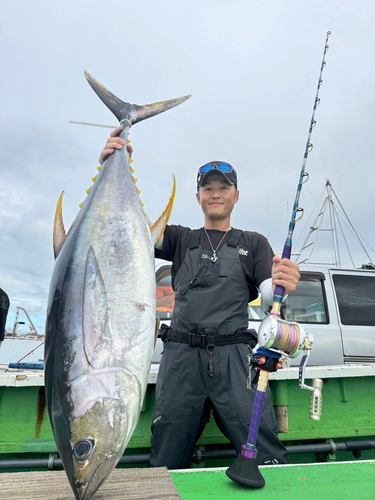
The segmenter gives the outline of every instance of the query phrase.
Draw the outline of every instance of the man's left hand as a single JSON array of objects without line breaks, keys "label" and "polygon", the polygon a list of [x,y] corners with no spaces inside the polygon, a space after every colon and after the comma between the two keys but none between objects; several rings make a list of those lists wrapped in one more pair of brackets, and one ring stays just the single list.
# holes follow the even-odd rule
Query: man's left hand
[{"label": "man's left hand", "polygon": [[300,278],[299,270],[299,266],[293,262],[286,258],[282,259],[276,255],[273,259],[272,275],[272,279],[273,291],[276,285],[279,285],[285,288],[285,294],[288,294],[294,292]]}]

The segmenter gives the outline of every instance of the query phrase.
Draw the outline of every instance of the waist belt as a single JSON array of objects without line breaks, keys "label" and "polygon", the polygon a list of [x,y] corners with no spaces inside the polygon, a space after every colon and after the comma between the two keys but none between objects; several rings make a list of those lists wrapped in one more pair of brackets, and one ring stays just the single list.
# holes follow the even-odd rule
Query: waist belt
[{"label": "waist belt", "polygon": [[173,331],[168,327],[163,329],[163,324],[158,336],[160,338],[164,341],[171,341],[185,343],[192,347],[203,347],[212,346],[229,345],[241,343],[249,344],[252,349],[257,345],[257,335],[255,330],[244,330],[237,334],[227,335],[208,335]]}]

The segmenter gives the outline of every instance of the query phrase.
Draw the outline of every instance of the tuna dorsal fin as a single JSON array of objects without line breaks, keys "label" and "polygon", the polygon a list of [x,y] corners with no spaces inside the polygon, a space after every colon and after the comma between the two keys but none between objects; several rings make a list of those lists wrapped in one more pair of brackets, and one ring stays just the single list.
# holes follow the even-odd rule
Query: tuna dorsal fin
[{"label": "tuna dorsal fin", "polygon": [[66,239],[66,234],[63,222],[62,213],[62,203],[64,192],[62,192],[58,201],[54,222],[53,238],[54,256],[56,260]]},{"label": "tuna dorsal fin", "polygon": [[96,93],[106,106],[110,109],[120,122],[124,119],[128,119],[133,124],[168,110],[182,103],[192,96],[190,95],[170,100],[155,103],[141,106],[123,101],[113,94],[94,78],[85,70],[85,76],[91,86]]},{"label": "tuna dorsal fin", "polygon": [[153,245],[156,246],[161,237],[164,232],[166,226],[170,217],[172,210],[176,189],[176,181],[173,175],[173,188],[172,193],[167,206],[163,213],[157,221],[150,227],[151,231],[151,240]]},{"label": "tuna dorsal fin", "polygon": [[108,306],[106,289],[93,248],[90,246],[87,256],[85,272],[83,296],[83,335],[85,355],[89,364],[94,368],[98,366],[104,367],[110,360],[110,346],[112,343],[112,337],[108,320]]}]

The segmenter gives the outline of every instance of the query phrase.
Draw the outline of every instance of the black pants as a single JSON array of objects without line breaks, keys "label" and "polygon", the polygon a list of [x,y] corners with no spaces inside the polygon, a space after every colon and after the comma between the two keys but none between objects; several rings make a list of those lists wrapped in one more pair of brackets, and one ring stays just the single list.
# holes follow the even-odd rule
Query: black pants
[{"label": "black pants", "polygon": [[[254,384],[251,390],[247,389],[248,365],[247,355],[251,352],[246,344],[229,345],[216,347],[212,357],[213,377],[208,376],[208,366],[210,355],[205,348],[191,347],[186,344],[171,341],[166,346],[161,362],[156,389],[156,399],[152,425],[151,455],[150,464],[156,467],[165,466],[170,469],[189,468],[195,445],[209,419],[211,407],[215,421],[223,434],[230,440],[236,451],[240,454],[242,445],[246,444],[256,389]],[[256,446],[258,450],[258,463],[288,463],[288,456],[285,448],[278,438],[276,418],[274,412],[270,390],[267,388]]]}]

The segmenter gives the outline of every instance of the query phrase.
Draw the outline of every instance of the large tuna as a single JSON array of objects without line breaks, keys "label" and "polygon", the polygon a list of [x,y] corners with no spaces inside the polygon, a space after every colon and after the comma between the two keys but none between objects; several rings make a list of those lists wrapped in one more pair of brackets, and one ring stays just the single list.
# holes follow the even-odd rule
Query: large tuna
[{"label": "large tuna", "polygon": [[[175,186],[167,208],[156,224],[150,228],[146,219],[131,170],[127,148],[123,147],[107,159],[67,235],[64,229],[61,212],[62,194],[57,206],[54,228],[54,251],[56,260],[50,284],[46,329],[45,378],[49,415],[60,456],[77,500],[88,500],[106,479],[122,455],[137,423],[147,385],[155,335],[156,299],[154,261],[154,246],[164,230],[172,208]],[[126,142],[129,128],[132,124],[169,109],[185,101],[190,96],[145,106],[138,106],[123,102],[104,88],[86,72],[86,77],[97,94],[118,118],[122,127],[121,136]]]}]

